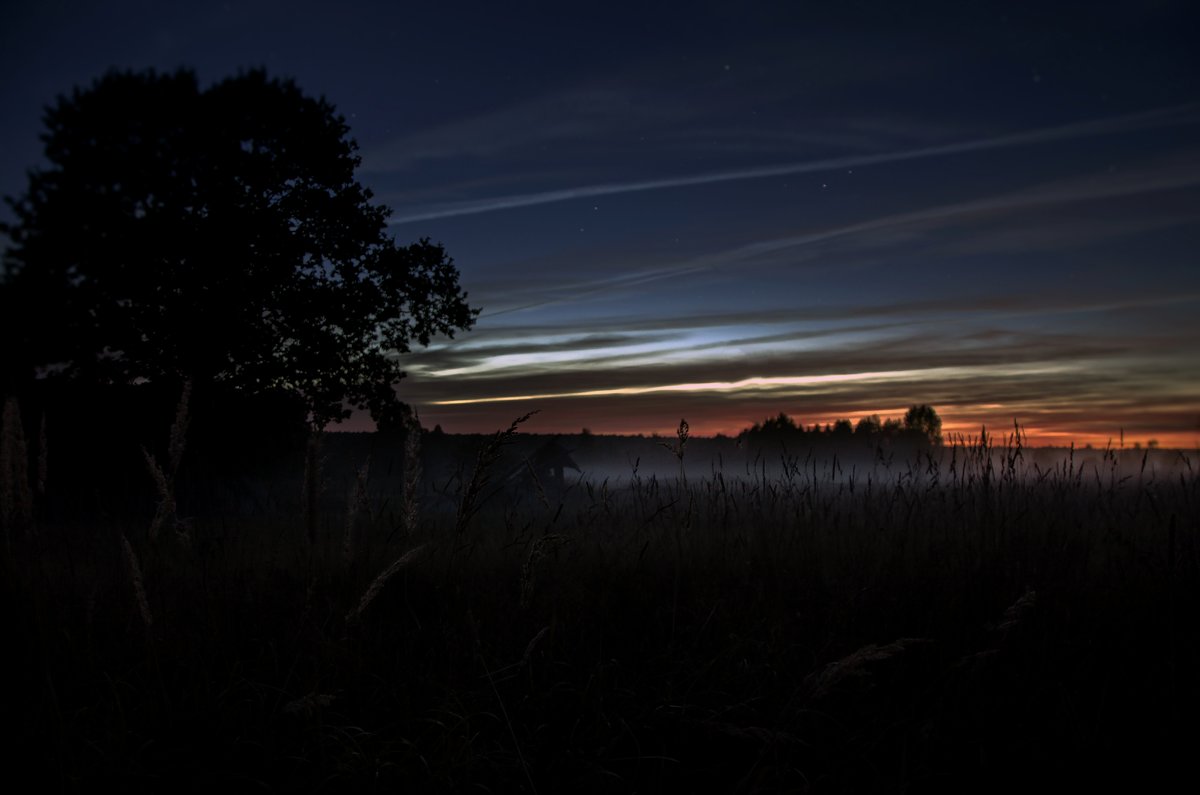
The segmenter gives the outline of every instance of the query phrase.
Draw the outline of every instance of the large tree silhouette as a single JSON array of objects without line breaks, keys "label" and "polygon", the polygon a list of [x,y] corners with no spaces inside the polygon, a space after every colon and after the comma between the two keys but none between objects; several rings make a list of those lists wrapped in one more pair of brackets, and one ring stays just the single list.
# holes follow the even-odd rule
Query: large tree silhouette
[{"label": "large tree silhouette", "polygon": [[349,416],[345,404],[367,409],[384,425],[404,412],[393,387],[404,375],[398,358],[414,341],[426,346],[433,336],[470,328],[476,316],[458,282],[458,271],[442,247],[426,240],[400,246],[385,231],[389,209],[372,203],[372,193],[356,182],[357,147],[342,116],[324,99],[309,98],[292,82],[253,71],[201,89],[193,71],[109,73],[89,87],[58,98],[45,112],[45,167],[30,171],[27,193],[8,202],[14,211],[0,292],[5,337],[3,374],[9,385],[47,370],[101,384],[184,380],[221,384],[251,395],[283,390],[301,397],[317,427]]}]

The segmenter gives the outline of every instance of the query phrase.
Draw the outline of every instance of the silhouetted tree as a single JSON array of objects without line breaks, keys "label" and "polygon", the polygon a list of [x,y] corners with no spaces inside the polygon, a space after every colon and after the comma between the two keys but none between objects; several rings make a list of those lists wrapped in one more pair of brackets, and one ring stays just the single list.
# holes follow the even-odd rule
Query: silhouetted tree
[{"label": "silhouetted tree", "polygon": [[366,408],[381,425],[399,424],[406,413],[393,388],[404,374],[396,357],[440,334],[469,329],[476,316],[459,286],[457,269],[442,247],[426,240],[400,247],[386,232],[388,208],[371,203],[372,194],[354,179],[358,149],[343,118],[327,100],[307,97],[295,84],[255,70],[202,90],[191,70],[170,74],[113,72],[47,107],[44,138],[47,167],[31,171],[27,193],[9,201],[17,220],[3,229],[10,237],[0,289],[4,345],[1,373],[9,388],[47,369],[96,384],[181,381],[210,382],[244,394],[283,392],[301,397],[317,427],[349,416],[345,404]]},{"label": "silhouetted tree", "polygon": [[882,432],[882,422],[878,415],[871,415],[866,417],[861,418],[855,427],[855,433],[862,436],[876,436]]},{"label": "silhouetted tree", "polygon": [[919,435],[931,444],[938,445],[942,442],[941,428],[942,422],[934,408],[925,404],[911,406],[903,420],[903,425],[905,430],[915,435]]},{"label": "silhouetted tree", "polygon": [[803,432],[793,419],[781,411],[776,417],[771,417],[742,430],[738,436],[741,442],[757,449],[760,445],[777,443],[781,441],[786,442],[793,439]]},{"label": "silhouetted tree", "polygon": [[751,429],[750,433],[766,438],[786,437],[804,432],[803,426],[798,426],[792,418],[781,411],[776,417],[766,419],[760,424],[756,423]]}]

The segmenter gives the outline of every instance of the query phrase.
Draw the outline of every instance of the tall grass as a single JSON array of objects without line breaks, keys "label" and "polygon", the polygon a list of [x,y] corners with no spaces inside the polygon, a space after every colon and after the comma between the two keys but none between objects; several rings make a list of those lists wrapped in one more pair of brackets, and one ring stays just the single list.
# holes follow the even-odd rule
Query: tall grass
[{"label": "tall grass", "polygon": [[[9,631],[16,639],[11,722],[26,727],[17,758],[67,789],[93,789],[102,779],[165,786],[180,778],[201,789],[255,782],[274,790],[704,791],[749,792],[919,790],[1129,783],[1152,787],[1155,775],[1186,769],[1199,693],[1200,643],[1193,618],[1200,613],[1200,480],[1184,452],[1169,474],[1113,448],[1085,458],[1072,449],[1049,467],[1032,455],[1019,428],[1000,438],[984,432],[903,459],[881,448],[870,466],[799,450],[697,473],[646,477],[636,466],[619,482],[578,480],[561,493],[528,494],[501,489],[495,469],[525,417],[483,442],[452,502],[433,498],[453,486],[416,476],[419,433],[406,433],[399,526],[382,506],[394,498],[363,470],[305,475],[304,498],[277,516],[196,521],[194,553],[178,555],[118,522],[43,528],[37,543],[15,536],[4,578]],[[311,496],[313,483],[337,477],[349,484],[336,511]],[[296,537],[297,520],[305,519],[311,544]]]}]

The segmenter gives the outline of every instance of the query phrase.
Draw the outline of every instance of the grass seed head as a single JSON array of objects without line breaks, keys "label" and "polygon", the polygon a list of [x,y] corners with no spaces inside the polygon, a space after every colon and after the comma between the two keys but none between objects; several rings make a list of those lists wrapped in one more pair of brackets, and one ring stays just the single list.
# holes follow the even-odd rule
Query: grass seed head
[{"label": "grass seed head", "polygon": [[168,451],[169,474],[173,481],[177,474],[186,443],[186,436],[189,423],[189,402],[192,385],[189,379],[183,385],[175,416],[170,433]]},{"label": "grass seed head", "polygon": [[882,645],[869,644],[858,649],[844,658],[834,661],[805,679],[805,685],[812,699],[818,700],[829,695],[850,680],[869,680],[874,667],[902,654],[912,647],[928,643],[928,639],[912,638],[901,638],[888,644]]},{"label": "grass seed head", "polygon": [[389,579],[416,559],[423,552],[427,545],[423,544],[411,549],[387,567],[373,580],[364,593],[357,606],[346,614],[346,624],[353,625],[360,623],[364,614],[387,583]]},{"label": "grass seed head", "polygon": [[153,627],[153,617],[149,605],[145,589],[141,567],[137,555],[127,537],[122,533],[121,539],[124,555],[129,572],[130,579],[139,611],[144,626],[148,632]]}]

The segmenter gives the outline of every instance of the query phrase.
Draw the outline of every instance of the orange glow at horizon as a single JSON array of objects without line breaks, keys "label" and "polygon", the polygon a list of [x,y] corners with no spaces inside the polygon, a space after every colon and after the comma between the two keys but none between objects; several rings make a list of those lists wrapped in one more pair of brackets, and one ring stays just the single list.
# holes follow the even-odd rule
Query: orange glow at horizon
[{"label": "orange glow at horizon", "polygon": [[[1103,447],[1121,448],[1122,428],[1110,416],[1087,422],[1074,422],[1075,428],[1056,427],[1050,419],[1016,420],[1022,435],[1022,444],[1031,447]],[[606,419],[585,415],[544,415],[526,431],[539,434],[575,434],[585,427],[594,434],[621,436],[651,435],[672,436],[678,420],[660,424],[649,419],[638,421],[631,417]],[[942,430],[945,441],[977,439],[983,428],[998,445],[1014,434],[1014,418],[998,410],[976,405],[964,411],[945,410],[935,407],[943,421]],[[743,411],[726,415],[684,415],[694,437],[736,436],[754,424],[779,414],[779,410],[751,418]],[[1200,429],[1191,432],[1174,430],[1124,432],[1123,449],[1145,448],[1153,441],[1162,449],[1200,450],[1200,433]],[[806,427],[831,425],[839,419],[847,419],[854,423],[865,416],[878,415],[881,420],[902,419],[909,406],[893,406],[837,412],[825,411],[808,415],[785,409],[781,411]],[[493,423],[478,417],[468,423],[471,427],[457,428],[454,416],[422,411],[422,420],[444,423],[447,432],[468,433],[489,433],[508,423],[498,413]]]}]

